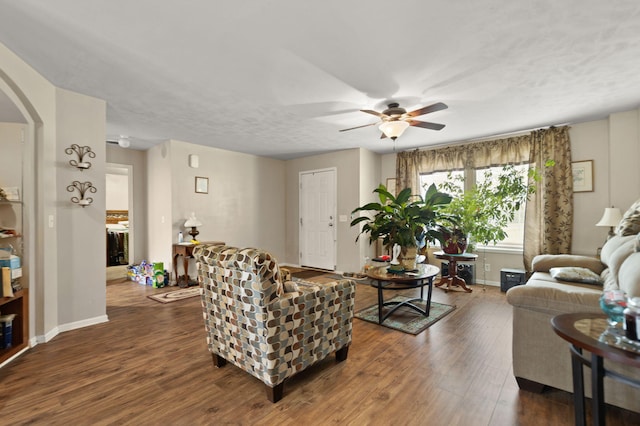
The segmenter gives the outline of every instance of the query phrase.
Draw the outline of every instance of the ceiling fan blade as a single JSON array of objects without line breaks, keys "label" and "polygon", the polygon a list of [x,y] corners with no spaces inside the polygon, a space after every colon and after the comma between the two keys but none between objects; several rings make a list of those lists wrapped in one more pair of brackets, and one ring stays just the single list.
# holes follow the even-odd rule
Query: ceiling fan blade
[{"label": "ceiling fan blade", "polygon": [[422,128],[434,130],[440,130],[444,128],[445,126],[444,124],[440,124],[436,123],[426,122],[415,120],[406,120],[410,125],[411,126],[421,127]]},{"label": "ceiling fan blade", "polygon": [[377,116],[383,119],[389,118],[389,116],[385,114],[372,110],[361,110],[359,111],[363,112]]},{"label": "ceiling fan blade", "polygon": [[426,114],[446,109],[449,107],[441,102],[436,103],[404,114],[405,117],[415,117]]},{"label": "ceiling fan blade", "polygon": [[372,124],[367,124],[350,128],[344,129],[339,130],[340,132],[352,130],[357,129],[374,125],[379,124],[377,123],[370,123]]}]

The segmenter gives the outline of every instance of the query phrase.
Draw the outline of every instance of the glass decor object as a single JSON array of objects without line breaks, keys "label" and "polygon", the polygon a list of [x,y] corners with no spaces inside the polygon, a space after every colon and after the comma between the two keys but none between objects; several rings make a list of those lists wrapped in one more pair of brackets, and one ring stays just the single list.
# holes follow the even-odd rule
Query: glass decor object
[{"label": "glass decor object", "polygon": [[621,290],[605,290],[599,300],[601,308],[606,315],[607,315],[609,324],[613,327],[621,326],[624,321],[624,317],[623,312],[627,305],[627,300],[626,293]]}]

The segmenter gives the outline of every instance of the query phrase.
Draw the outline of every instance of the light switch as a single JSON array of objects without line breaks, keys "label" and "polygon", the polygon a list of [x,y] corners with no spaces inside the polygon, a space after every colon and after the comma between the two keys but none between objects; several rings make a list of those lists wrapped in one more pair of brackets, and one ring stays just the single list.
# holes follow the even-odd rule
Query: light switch
[{"label": "light switch", "polygon": [[53,228],[54,226],[54,217],[53,215],[49,215],[48,218],[48,226],[49,228]]}]

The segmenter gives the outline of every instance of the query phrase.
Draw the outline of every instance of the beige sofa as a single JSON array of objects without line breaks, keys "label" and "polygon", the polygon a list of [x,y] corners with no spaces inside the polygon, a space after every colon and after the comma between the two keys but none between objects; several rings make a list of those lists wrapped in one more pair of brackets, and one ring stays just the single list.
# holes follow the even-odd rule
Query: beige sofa
[{"label": "beige sofa", "polygon": [[[574,255],[540,255],[535,258],[532,265],[533,273],[525,285],[511,288],[507,293],[507,300],[513,307],[513,373],[521,389],[540,392],[547,386],[572,392],[571,362],[568,343],[555,334],[550,324],[551,318],[561,313],[578,312],[602,312],[598,302],[604,288],[621,288],[631,297],[640,296],[640,199],[627,212],[616,230],[616,235],[608,240],[602,248],[600,259]],[[640,390],[609,379],[605,379],[605,402],[640,413]],[[580,267],[589,269],[601,277],[601,284],[588,284],[579,282],[560,280],[552,277],[549,269],[558,267]],[[636,378],[640,380],[640,370],[609,363],[605,359],[605,367]],[[590,397],[590,377],[586,373],[586,394]]]}]

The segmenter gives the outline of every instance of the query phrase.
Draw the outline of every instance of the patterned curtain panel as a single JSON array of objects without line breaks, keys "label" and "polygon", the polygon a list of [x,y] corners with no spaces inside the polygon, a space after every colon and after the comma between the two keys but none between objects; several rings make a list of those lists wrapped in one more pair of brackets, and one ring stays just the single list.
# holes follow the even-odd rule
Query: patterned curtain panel
[{"label": "patterned curtain panel", "polygon": [[[552,128],[531,132],[531,145],[530,162],[540,171],[541,179],[537,184],[537,189],[527,202],[524,241],[524,262],[527,270],[531,270],[531,261],[537,254],[562,254],[571,252],[571,247],[573,216],[573,182],[571,168],[571,156],[569,132],[569,126],[565,126],[558,128]],[[552,160],[556,163],[553,167],[545,167],[545,162]]]}]

